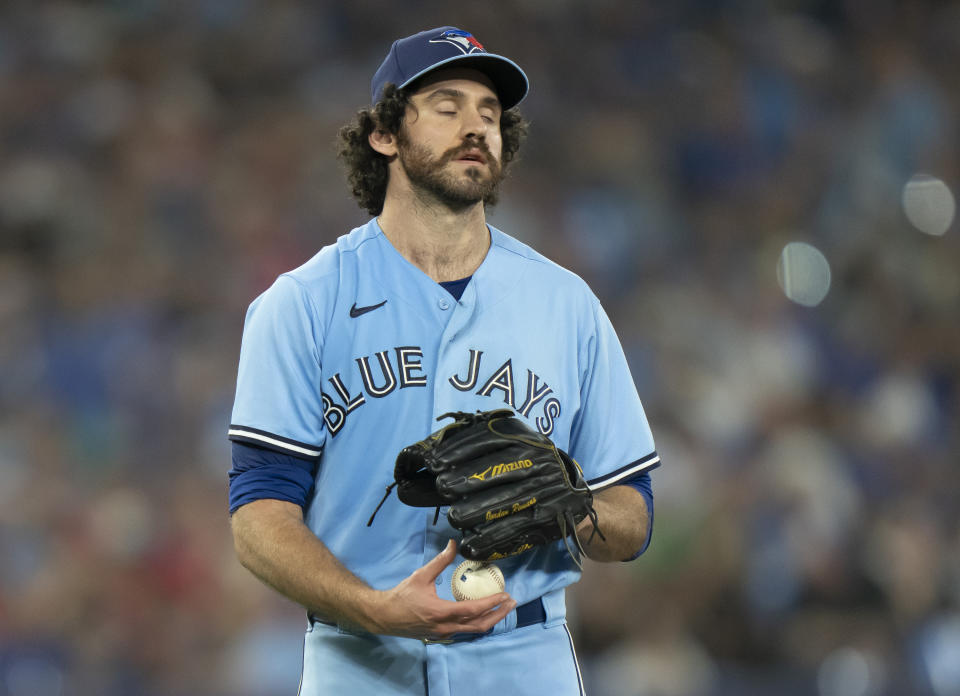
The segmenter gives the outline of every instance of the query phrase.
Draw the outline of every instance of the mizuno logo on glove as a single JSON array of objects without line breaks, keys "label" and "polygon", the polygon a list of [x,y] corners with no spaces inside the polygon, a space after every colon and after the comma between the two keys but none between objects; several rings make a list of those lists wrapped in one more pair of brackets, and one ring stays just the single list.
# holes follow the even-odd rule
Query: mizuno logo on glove
[{"label": "mizuno logo on glove", "polygon": [[534,465],[531,459],[524,459],[512,462],[498,464],[488,468],[483,471],[472,474],[469,478],[483,481],[487,480],[488,473],[491,479],[509,472],[530,468]]}]

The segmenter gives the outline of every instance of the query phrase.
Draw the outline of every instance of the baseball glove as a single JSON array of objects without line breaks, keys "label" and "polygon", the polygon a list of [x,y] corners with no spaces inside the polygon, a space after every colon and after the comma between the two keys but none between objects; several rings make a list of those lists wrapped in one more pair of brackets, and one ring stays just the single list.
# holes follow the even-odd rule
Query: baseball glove
[{"label": "baseball glove", "polygon": [[583,549],[574,532],[577,524],[588,516],[593,521],[593,532],[603,536],[598,527],[592,495],[585,482],[578,464],[547,437],[531,429],[508,408],[474,413],[457,412],[445,414],[437,420],[452,417],[454,421],[421,441],[404,448],[397,457],[393,483],[388,487],[381,506],[395,486],[401,502],[418,507],[434,507],[449,506],[447,517],[450,524],[463,533],[460,553],[470,560],[489,561],[504,558],[562,539],[574,560],[580,562],[567,540],[571,533],[581,553]]}]

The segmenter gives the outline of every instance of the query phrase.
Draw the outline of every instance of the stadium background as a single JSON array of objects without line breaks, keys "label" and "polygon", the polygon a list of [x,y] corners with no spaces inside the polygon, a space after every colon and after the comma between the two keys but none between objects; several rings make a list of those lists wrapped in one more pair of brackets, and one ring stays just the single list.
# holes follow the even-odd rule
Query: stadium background
[{"label": "stadium background", "polygon": [[469,29],[492,51],[504,50],[527,70],[534,87],[523,107],[533,131],[492,221],[584,276],[600,295],[620,333],[666,465],[654,473],[656,532],[650,552],[632,566],[591,566],[570,596],[571,620],[591,696],[960,695],[960,487],[958,419],[960,252],[954,214],[960,117],[960,5],[942,2],[685,0],[670,3],[560,0],[467,3],[208,0],[87,2],[11,0],[0,11],[0,695],[293,695],[299,674],[302,612],[259,585],[233,558],[226,511],[227,428],[244,308],[275,277],[366,218],[350,199],[332,151],[336,129],[367,101],[369,79],[391,39],[446,22]]}]

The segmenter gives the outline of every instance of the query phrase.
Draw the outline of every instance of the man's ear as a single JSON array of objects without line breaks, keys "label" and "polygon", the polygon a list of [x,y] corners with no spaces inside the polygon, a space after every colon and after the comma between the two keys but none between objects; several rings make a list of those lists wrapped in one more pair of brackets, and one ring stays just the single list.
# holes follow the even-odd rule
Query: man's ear
[{"label": "man's ear", "polygon": [[368,135],[368,141],[373,150],[388,157],[391,157],[397,154],[397,139],[396,135],[380,128],[376,128]]}]

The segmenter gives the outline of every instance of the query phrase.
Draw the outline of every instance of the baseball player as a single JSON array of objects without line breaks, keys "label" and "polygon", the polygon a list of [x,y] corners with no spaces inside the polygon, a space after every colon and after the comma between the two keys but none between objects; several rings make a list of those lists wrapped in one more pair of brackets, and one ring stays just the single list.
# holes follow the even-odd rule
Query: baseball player
[{"label": "baseball player", "polygon": [[581,571],[568,543],[550,542],[496,562],[505,577],[505,591],[480,599],[453,601],[450,576],[460,560],[459,535],[443,514],[387,497],[371,526],[366,523],[393,477],[398,451],[434,432],[443,413],[507,409],[580,463],[603,535],[590,535],[591,519],[578,524],[578,541],[594,561],[635,559],[648,545],[653,512],[649,473],[660,461],[618,338],[598,300],[580,278],[485,222],[485,205],[495,201],[504,173],[516,153],[527,125],[515,108],[528,92],[528,77],[511,59],[490,53],[469,33],[448,25],[395,41],[372,81],[371,104],[340,132],[341,150],[355,198],[373,217],[280,278],[251,304],[246,317],[231,428],[230,510],[237,557],[260,579],[308,610],[300,693],[307,695],[583,694],[583,687],[565,617],[564,588],[579,579]]}]

